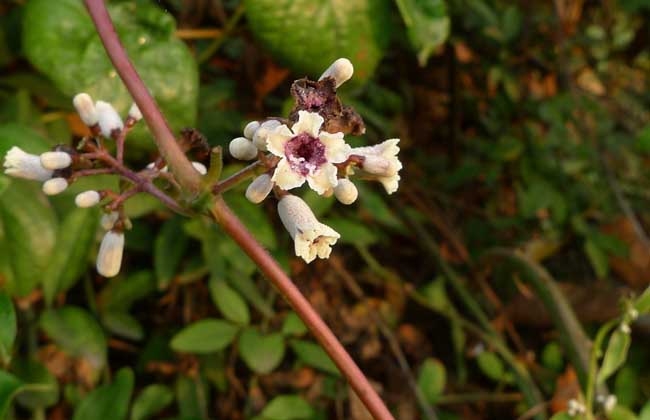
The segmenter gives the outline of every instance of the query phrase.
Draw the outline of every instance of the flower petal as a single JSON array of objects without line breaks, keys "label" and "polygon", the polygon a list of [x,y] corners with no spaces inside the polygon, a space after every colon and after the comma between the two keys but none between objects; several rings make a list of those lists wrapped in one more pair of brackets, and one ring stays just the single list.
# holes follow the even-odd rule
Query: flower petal
[{"label": "flower petal", "polygon": [[343,133],[339,132],[334,134],[325,132],[321,132],[319,135],[319,140],[325,145],[326,149],[325,153],[327,160],[333,163],[340,163],[345,161],[348,157],[352,148],[347,144],[345,142]]},{"label": "flower petal", "polygon": [[297,122],[292,126],[292,130],[296,135],[302,133],[306,133],[315,138],[318,137],[319,131],[324,121],[323,117],[322,117],[317,113],[313,113],[305,111],[299,111],[299,118]]},{"label": "flower petal", "polygon": [[310,187],[320,195],[322,195],[331,188],[335,187],[338,183],[337,176],[337,168],[330,163],[324,163],[315,173],[306,176]]},{"label": "flower petal", "polygon": [[276,168],[273,175],[272,180],[278,187],[284,190],[288,190],[299,187],[305,182],[305,177],[299,173],[295,172],[291,169],[289,164],[286,159],[281,159]]},{"label": "flower petal", "polygon": [[283,157],[285,156],[284,151],[284,147],[287,141],[289,141],[293,136],[293,134],[286,125],[281,125],[276,128],[268,133],[266,141],[267,149],[276,156]]}]

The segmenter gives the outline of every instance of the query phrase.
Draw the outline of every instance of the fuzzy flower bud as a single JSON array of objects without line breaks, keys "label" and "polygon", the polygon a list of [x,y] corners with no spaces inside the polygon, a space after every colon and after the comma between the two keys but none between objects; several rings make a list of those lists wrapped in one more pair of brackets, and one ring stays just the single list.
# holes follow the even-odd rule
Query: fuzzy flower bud
[{"label": "fuzzy flower bud", "polygon": [[102,135],[107,138],[111,138],[113,131],[121,131],[124,126],[122,119],[110,103],[102,101],[96,101],[95,107],[97,112],[98,122]]},{"label": "fuzzy flower bud", "polygon": [[100,224],[103,229],[108,231],[112,229],[119,218],[119,213],[116,211],[111,211],[113,212],[103,214],[100,220]]},{"label": "fuzzy flower bud", "polygon": [[251,141],[243,137],[239,137],[234,139],[230,142],[229,147],[230,154],[234,157],[239,160],[246,160],[246,161],[254,159],[257,156],[258,150]]},{"label": "fuzzy flower bud", "polygon": [[66,179],[61,177],[56,177],[58,178],[53,178],[45,181],[42,187],[43,192],[47,195],[56,195],[64,191],[68,187],[68,183]]},{"label": "fuzzy flower bud", "polygon": [[143,117],[141,112],[139,108],[135,102],[134,102],[130,108],[128,112],[128,117],[129,117],[136,121],[140,121]]},{"label": "fuzzy flower bud", "polygon": [[32,180],[45,181],[52,177],[52,171],[47,169],[42,166],[40,156],[31,154],[25,152],[17,146],[13,146],[6,154],[4,162],[5,174],[14,177]]},{"label": "fuzzy flower bud", "polygon": [[255,133],[260,126],[260,123],[257,121],[250,121],[245,127],[243,131],[245,139],[246,138],[252,140]]},{"label": "fuzzy flower bud", "polygon": [[273,120],[269,120],[264,122],[263,122],[255,132],[252,139],[254,144],[256,148],[262,151],[267,151],[267,140],[270,133],[278,127],[282,125],[281,121]]},{"label": "fuzzy flower bud", "polygon": [[336,187],[334,187],[334,194],[338,201],[345,205],[349,205],[353,203],[357,200],[358,196],[358,191],[354,183],[347,178],[340,178]]},{"label": "fuzzy flower bud", "polygon": [[78,207],[83,208],[87,208],[92,207],[96,205],[100,202],[101,198],[100,194],[97,191],[91,190],[78,194],[75,198],[75,203]]},{"label": "fuzzy flower bud", "polygon": [[92,99],[87,93],[78,93],[73,99],[73,104],[83,123],[90,127],[95,126],[98,122],[98,117],[96,109]]},{"label": "fuzzy flower bud", "polygon": [[41,165],[46,169],[50,170],[54,170],[63,169],[69,167],[72,162],[72,158],[69,153],[58,151],[53,151],[51,152],[46,152],[40,155]]},{"label": "fuzzy flower bud", "polygon": [[283,224],[294,241],[294,247],[296,255],[302,258],[308,263],[314,260],[317,256],[320,258],[328,258],[331,252],[331,246],[336,243],[340,235],[330,227],[319,222],[308,205],[300,198],[296,196],[288,194],[281,198],[278,204],[278,212]]},{"label": "fuzzy flower bud", "polygon": [[337,88],[347,81],[351,78],[354,72],[354,68],[351,62],[346,58],[339,58],[331,64],[329,68],[323,73],[319,79],[319,81],[324,79],[327,77],[331,77],[335,80]]},{"label": "fuzzy flower bud", "polygon": [[246,198],[252,203],[257,204],[263,201],[268,195],[271,191],[273,187],[273,183],[270,175],[266,174],[262,174],[253,180],[253,181],[248,187],[245,194]]},{"label": "fuzzy flower bud", "polygon": [[96,267],[99,274],[105,277],[113,277],[119,273],[121,266],[124,244],[124,234],[121,232],[110,230],[105,235],[101,243],[96,262]]},{"label": "fuzzy flower bud", "polygon": [[390,139],[376,145],[366,147],[352,148],[351,155],[362,155],[365,159],[361,166],[364,171],[375,176],[378,181],[382,183],[387,193],[390,194],[394,193],[398,188],[400,177],[399,172],[402,168],[402,164],[397,156],[399,152],[400,148],[398,147],[399,139]]},{"label": "fuzzy flower bud", "polygon": [[207,168],[203,164],[199,162],[194,161],[192,162],[191,162],[194,169],[202,175],[206,175],[207,173]]}]

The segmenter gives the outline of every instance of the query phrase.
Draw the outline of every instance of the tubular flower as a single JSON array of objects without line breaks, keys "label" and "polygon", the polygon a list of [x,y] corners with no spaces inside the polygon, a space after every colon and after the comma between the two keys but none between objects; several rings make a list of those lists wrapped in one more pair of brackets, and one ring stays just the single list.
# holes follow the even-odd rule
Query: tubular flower
[{"label": "tubular flower", "polygon": [[379,182],[381,182],[388,194],[394,193],[398,188],[400,177],[399,172],[402,168],[402,164],[397,156],[400,149],[398,145],[400,139],[389,139],[379,144],[372,146],[353,148],[350,154],[363,156],[365,159],[361,166],[364,171],[376,177]]},{"label": "tubular flower", "polygon": [[340,86],[351,78],[354,72],[354,68],[351,62],[346,58],[340,58],[335,61],[330,66],[321,76],[318,81],[325,79],[326,77],[330,77],[334,79],[336,88],[340,87]]},{"label": "tubular flower", "polygon": [[96,262],[96,266],[98,273],[105,277],[113,277],[119,273],[121,266],[124,244],[124,234],[118,231],[110,230],[104,236],[101,243]]},{"label": "tubular flower", "polygon": [[340,235],[330,227],[319,222],[308,205],[299,197],[292,195],[286,195],[278,202],[278,212],[283,224],[293,239],[294,241],[294,247],[296,255],[302,258],[308,263],[314,260],[317,256],[320,258],[329,258],[331,251],[331,246],[336,243]]},{"label": "tubular flower", "polygon": [[271,177],[267,174],[262,174],[253,180],[253,181],[248,187],[245,194],[246,198],[251,202],[255,204],[258,204],[264,200],[268,195],[271,191],[273,187],[273,182],[271,181]]},{"label": "tubular flower", "polygon": [[320,130],[324,120],[319,114],[299,110],[299,119],[290,129],[285,125],[280,125],[267,136],[267,147],[270,152],[281,158],[274,172],[272,179],[281,189],[287,190],[299,187],[306,181],[312,189],[321,195],[338,184],[336,163],[340,163],[346,160],[350,152],[350,146],[345,143],[342,132],[333,134]]},{"label": "tubular flower", "polygon": [[47,169],[42,166],[40,156],[31,154],[25,152],[17,146],[13,146],[6,154],[4,163],[5,173],[10,176],[20,178],[32,180],[43,181],[50,179],[52,175],[52,171]]}]

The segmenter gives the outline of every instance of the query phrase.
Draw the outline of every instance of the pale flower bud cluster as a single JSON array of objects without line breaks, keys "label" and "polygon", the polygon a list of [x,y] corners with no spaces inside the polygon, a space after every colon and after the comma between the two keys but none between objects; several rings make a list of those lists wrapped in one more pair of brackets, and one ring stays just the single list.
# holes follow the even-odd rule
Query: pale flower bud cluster
[{"label": "pale flower bud cluster", "polygon": [[569,416],[574,417],[580,414],[584,414],[586,412],[586,408],[584,404],[579,401],[575,399],[570,399],[567,404],[567,414],[569,414]]},{"label": "pale flower bud cluster", "polygon": [[68,180],[64,177],[55,175],[58,171],[69,167],[72,162],[72,157],[68,153],[61,151],[44,152],[41,156],[28,153],[14,145],[6,154],[4,162],[5,174],[14,177],[43,182],[42,189],[45,194],[50,195],[56,195],[67,189],[68,185]]},{"label": "pale flower bud cluster", "polygon": [[[73,104],[82,121],[92,129],[96,129],[99,134],[106,138],[116,138],[124,128],[124,123],[119,114],[111,104],[107,102],[99,100],[95,102],[89,94],[85,93],[79,93],[73,99]],[[142,120],[142,115],[137,105],[133,103],[128,112],[127,116],[133,123]]]}]

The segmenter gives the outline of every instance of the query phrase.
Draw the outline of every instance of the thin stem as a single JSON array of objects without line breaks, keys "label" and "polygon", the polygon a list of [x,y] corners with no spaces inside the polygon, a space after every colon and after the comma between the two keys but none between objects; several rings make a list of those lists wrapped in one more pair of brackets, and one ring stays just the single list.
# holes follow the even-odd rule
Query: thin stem
[{"label": "thin stem", "polygon": [[215,185],[212,190],[214,194],[221,194],[225,192],[234,187],[245,180],[253,177],[257,168],[262,166],[262,162],[258,160],[251,164],[250,164],[234,174],[224,179]]},{"label": "thin stem", "polygon": [[279,265],[257,241],[227,206],[220,196],[216,198],[211,211],[215,219],[222,227],[238,244],[258,266],[261,270],[279,290],[308,327],[312,333],[338,367],[369,411],[378,420],[390,420],[394,418],[367,379],[337,339],[333,333]]},{"label": "thin stem", "polygon": [[128,57],[118,37],[103,0],[83,0],[86,6],[108,55],[121,78],[139,108],[151,131],[156,144],[162,155],[178,179],[180,184],[189,192],[197,193],[200,186],[200,174],[196,171],[179,146],[167,122]]}]

